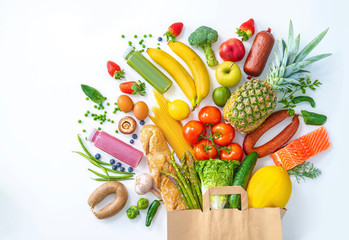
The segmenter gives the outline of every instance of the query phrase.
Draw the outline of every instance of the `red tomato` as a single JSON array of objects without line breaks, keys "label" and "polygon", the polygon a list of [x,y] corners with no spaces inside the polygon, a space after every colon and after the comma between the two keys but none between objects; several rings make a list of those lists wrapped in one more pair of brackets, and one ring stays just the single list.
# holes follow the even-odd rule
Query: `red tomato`
[{"label": "red tomato", "polygon": [[[212,144],[213,143],[209,140],[205,139],[201,140],[200,140],[198,144],[195,145],[193,151],[194,155],[197,160],[208,160],[211,158],[216,158],[218,153],[214,146],[207,146]],[[208,151],[208,153],[204,150],[207,149]]]},{"label": "red tomato", "polygon": [[243,156],[243,152],[242,148],[239,144],[235,143],[232,143],[225,147],[230,147],[230,152],[228,153],[227,151],[223,150],[220,151],[220,158],[226,160],[236,160],[240,162],[242,161]]},{"label": "red tomato", "polygon": [[198,144],[198,139],[200,135],[205,135],[206,130],[204,125],[202,122],[194,120],[187,122],[183,128],[183,130],[182,132],[185,139],[190,145],[195,145],[197,142]]},{"label": "red tomato", "polygon": [[219,123],[213,126],[212,130],[213,142],[217,144],[223,146],[230,144],[233,140],[235,136],[235,131],[233,127],[229,124],[225,123],[221,122],[223,123]]},{"label": "red tomato", "polygon": [[221,120],[221,112],[217,107],[211,106],[206,106],[201,109],[198,115],[200,121],[205,124],[216,124],[220,122]]}]

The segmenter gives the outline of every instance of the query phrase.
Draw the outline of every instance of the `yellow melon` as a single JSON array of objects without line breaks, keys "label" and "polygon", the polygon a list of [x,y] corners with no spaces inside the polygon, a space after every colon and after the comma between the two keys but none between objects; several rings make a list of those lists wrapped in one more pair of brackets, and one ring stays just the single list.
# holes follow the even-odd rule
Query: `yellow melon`
[{"label": "yellow melon", "polygon": [[250,208],[254,208],[275,207],[284,208],[289,200],[292,190],[292,184],[288,173],[285,169],[280,166],[266,166],[256,171],[254,175],[250,179],[247,189],[249,205]]}]

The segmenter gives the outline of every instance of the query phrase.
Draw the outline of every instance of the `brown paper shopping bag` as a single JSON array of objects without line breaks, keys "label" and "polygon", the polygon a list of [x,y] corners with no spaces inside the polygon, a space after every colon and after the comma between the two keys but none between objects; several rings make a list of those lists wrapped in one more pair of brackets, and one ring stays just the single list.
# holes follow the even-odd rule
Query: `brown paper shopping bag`
[{"label": "brown paper shopping bag", "polygon": [[[282,240],[281,222],[281,218],[283,211],[279,208],[248,208],[248,197],[246,191],[241,187],[233,186],[221,187],[209,188],[203,196],[203,211],[199,210],[189,210],[169,211],[167,215],[167,222],[168,240]],[[210,210],[210,206],[209,195],[226,195],[229,194],[241,194],[241,210],[235,209],[216,209]]]}]

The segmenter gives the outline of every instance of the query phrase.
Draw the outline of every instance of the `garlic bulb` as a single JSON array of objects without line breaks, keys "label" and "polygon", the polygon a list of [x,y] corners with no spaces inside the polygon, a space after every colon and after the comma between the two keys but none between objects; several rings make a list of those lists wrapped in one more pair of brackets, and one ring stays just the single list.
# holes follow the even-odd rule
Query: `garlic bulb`
[{"label": "garlic bulb", "polygon": [[143,173],[143,174],[136,176],[135,188],[135,192],[140,195],[143,195],[150,191],[151,192],[157,197],[160,199],[161,199],[160,193],[154,188],[153,187],[153,181],[152,177],[148,174],[147,173]]}]

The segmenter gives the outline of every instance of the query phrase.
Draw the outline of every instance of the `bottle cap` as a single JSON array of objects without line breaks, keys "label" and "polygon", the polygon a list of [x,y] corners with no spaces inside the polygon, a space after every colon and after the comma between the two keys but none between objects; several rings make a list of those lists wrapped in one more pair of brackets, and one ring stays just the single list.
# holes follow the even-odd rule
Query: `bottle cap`
[{"label": "bottle cap", "polygon": [[133,51],[135,50],[131,47],[128,47],[124,52],[122,55],[123,58],[127,60],[127,58],[128,54],[132,51]]},{"label": "bottle cap", "polygon": [[87,139],[88,141],[92,142],[92,140],[94,136],[98,130],[95,128],[93,128],[89,135]]}]

